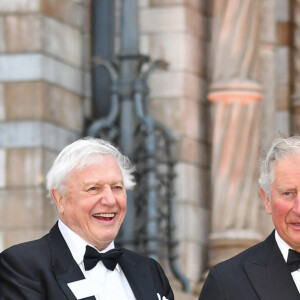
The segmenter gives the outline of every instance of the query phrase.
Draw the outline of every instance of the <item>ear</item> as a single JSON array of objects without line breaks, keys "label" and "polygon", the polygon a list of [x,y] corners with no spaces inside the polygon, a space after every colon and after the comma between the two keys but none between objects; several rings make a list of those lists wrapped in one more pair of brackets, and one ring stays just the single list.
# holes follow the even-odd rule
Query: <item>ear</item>
[{"label": "ear", "polygon": [[260,193],[262,197],[264,202],[265,208],[268,214],[270,215],[272,214],[272,210],[271,201],[268,197],[265,191],[261,188],[260,189]]},{"label": "ear", "polygon": [[58,212],[59,214],[63,214],[64,210],[64,204],[63,197],[59,192],[54,189],[51,189],[50,193],[52,198],[54,201],[57,207]]}]

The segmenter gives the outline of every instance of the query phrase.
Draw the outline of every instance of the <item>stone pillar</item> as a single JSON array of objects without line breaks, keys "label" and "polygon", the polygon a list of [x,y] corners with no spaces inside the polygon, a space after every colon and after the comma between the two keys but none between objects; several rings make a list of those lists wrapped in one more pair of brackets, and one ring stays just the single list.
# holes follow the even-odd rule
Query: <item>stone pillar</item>
[{"label": "stone pillar", "polygon": [[87,22],[88,1],[56,0],[12,0],[0,2],[0,187],[0,248],[5,248],[13,244],[39,237],[46,232],[55,220],[55,209],[45,192],[44,185],[45,175],[57,153],[67,144],[78,138],[81,134],[83,123],[82,100],[89,98],[89,88],[87,84],[89,75],[85,62],[86,48],[84,41],[87,37]]},{"label": "stone pillar", "polygon": [[257,165],[260,146],[259,121],[260,109],[260,101],[262,97],[262,90],[257,81],[257,62],[259,39],[259,0],[216,0],[214,4],[214,11],[212,45],[212,83],[209,90],[208,98],[213,104],[212,174],[212,221],[210,239],[210,266],[232,256],[259,241],[261,237],[258,230],[257,221],[259,206],[259,201],[257,185]]}]

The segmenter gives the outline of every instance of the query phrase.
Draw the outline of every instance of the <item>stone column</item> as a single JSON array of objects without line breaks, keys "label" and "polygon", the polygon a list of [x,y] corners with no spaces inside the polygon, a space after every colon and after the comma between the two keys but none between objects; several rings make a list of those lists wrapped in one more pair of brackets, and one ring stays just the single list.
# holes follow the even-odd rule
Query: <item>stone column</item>
[{"label": "stone column", "polygon": [[86,83],[89,78],[89,73],[84,60],[87,34],[87,21],[86,16],[88,1],[58,0],[10,0],[0,2],[0,246],[0,250],[16,243],[39,237],[47,231],[56,219],[54,207],[45,192],[44,183],[45,175],[56,154],[67,144],[78,138],[81,134],[83,122],[82,103],[84,98],[89,98],[89,88]]},{"label": "stone column", "polygon": [[212,224],[210,238],[210,265],[230,257],[260,240],[261,236],[258,231],[257,220],[259,205],[257,182],[257,175],[258,157],[260,146],[259,121],[260,107],[260,101],[262,97],[262,90],[257,81],[257,61],[259,41],[259,0],[216,0],[214,4],[214,11],[212,45],[212,72],[211,77],[212,81],[207,98],[213,103],[212,173]]}]

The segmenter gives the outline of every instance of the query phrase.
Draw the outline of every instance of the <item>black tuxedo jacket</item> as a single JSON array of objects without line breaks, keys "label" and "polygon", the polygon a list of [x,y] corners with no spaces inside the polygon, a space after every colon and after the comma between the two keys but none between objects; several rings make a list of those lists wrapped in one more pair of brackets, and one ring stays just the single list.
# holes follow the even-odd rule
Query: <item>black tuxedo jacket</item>
[{"label": "black tuxedo jacket", "polygon": [[[43,300],[47,299],[52,300],[74,300],[76,299],[72,292],[67,285],[68,283],[83,279],[84,276],[79,267],[73,258],[69,249],[56,224],[47,235],[38,240],[25,243],[14,246],[7,249],[0,254],[0,300]],[[154,300],[158,299],[157,293],[169,299],[174,299],[173,293],[168,281],[160,265],[155,260],[140,255],[134,252],[124,249],[124,252],[119,263],[130,285],[137,300]],[[95,300],[95,297],[89,297],[84,300]]]},{"label": "black tuxedo jacket", "polygon": [[252,247],[238,255],[213,267],[210,271],[202,289],[199,300],[258,300],[292,300],[300,299],[300,295],[294,282],[290,272],[287,267],[286,263],[277,245],[275,238],[275,230],[273,233],[264,241]]}]

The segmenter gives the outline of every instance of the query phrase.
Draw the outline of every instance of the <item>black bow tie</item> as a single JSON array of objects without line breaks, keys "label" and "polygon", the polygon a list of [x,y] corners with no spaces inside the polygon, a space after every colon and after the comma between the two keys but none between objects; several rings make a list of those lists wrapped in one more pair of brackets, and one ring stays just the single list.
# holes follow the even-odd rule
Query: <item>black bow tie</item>
[{"label": "black bow tie", "polygon": [[104,253],[100,253],[94,248],[87,245],[86,247],[86,251],[84,257],[84,262],[85,270],[89,270],[93,269],[100,260],[101,260],[106,268],[112,271],[114,270],[118,262],[119,257],[123,254],[123,253],[122,249],[116,248],[112,249],[109,251]]},{"label": "black bow tie", "polygon": [[290,249],[289,248],[289,252],[287,262],[288,267],[291,273],[299,269],[300,267],[300,253],[294,250]]}]

